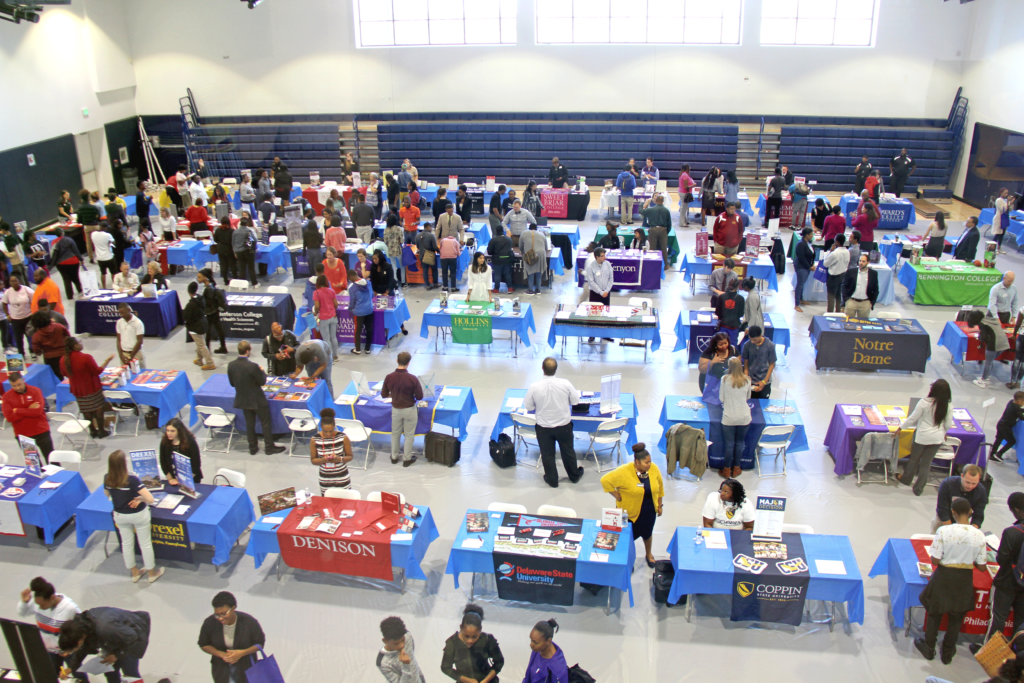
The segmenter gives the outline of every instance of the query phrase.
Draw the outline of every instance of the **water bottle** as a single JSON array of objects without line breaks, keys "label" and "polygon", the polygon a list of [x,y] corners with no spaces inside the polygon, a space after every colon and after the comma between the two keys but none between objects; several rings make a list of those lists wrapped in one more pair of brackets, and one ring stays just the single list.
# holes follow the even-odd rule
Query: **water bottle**
[{"label": "water bottle", "polygon": [[703,534],[701,528],[697,528],[695,537],[694,542],[695,546],[701,546],[703,543]]}]

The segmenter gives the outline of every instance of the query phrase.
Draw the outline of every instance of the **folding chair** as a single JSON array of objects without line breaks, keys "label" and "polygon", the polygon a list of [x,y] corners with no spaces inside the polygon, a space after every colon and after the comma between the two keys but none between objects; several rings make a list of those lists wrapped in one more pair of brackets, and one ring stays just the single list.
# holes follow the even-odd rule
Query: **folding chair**
[{"label": "folding chair", "polygon": [[[196,406],[195,410],[202,418],[202,423],[207,429],[207,434],[204,444],[203,449],[208,451],[228,453],[230,450],[231,441],[235,432],[234,425],[236,418],[236,414],[230,414],[220,407],[202,406]],[[209,439],[214,429],[229,427],[228,443],[224,450],[210,449],[208,446]]]},{"label": "folding chair", "polygon": [[[113,409],[117,418],[115,421],[113,434],[118,435],[116,430],[117,426],[117,422],[121,420],[123,415],[136,415],[136,425],[135,436],[138,437],[139,425],[143,418],[142,414],[133,396],[128,391],[112,390],[104,390],[103,394]],[[128,407],[124,407],[125,402],[131,405]]]},{"label": "folding chair", "polygon": [[[590,454],[594,455],[596,465],[599,473],[609,471],[621,463],[621,438],[628,423],[628,418],[618,418],[611,420],[607,420],[600,423],[597,430],[590,434],[590,445],[585,455],[584,461]],[[596,444],[607,444],[608,448],[602,450],[615,451],[615,463],[606,469],[602,469],[594,445]]]}]

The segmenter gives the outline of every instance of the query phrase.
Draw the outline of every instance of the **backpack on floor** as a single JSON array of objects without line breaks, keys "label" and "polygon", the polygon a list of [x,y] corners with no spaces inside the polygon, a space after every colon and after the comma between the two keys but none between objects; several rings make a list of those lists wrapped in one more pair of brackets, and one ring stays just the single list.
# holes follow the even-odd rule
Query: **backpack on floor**
[{"label": "backpack on floor", "polygon": [[[666,560],[656,560],[652,576],[652,588],[653,598],[656,603],[663,604],[670,604],[668,601],[672,583],[674,578],[674,569],[670,561]],[[681,605],[685,604],[687,600],[687,596],[683,595],[675,605]]]},{"label": "backpack on floor", "polygon": [[432,431],[426,434],[424,442],[425,446],[425,456],[428,462],[437,462],[452,468],[461,458],[461,444],[456,437]]},{"label": "backpack on floor", "polygon": [[568,671],[568,679],[569,683],[596,683],[596,680],[586,671],[580,668],[578,664],[574,664]]},{"label": "backpack on floor", "polygon": [[501,433],[497,440],[490,440],[489,445],[489,449],[490,455],[497,466],[501,468],[508,468],[516,465],[514,446],[512,440],[507,434]]}]

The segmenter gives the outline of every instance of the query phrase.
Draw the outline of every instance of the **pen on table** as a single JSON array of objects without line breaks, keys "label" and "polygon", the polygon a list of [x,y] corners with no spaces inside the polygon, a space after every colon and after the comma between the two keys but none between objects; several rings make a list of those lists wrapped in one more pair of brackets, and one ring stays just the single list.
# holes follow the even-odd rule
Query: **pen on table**
[{"label": "pen on table", "polygon": [[282,524],[276,524],[271,528],[272,532],[273,530],[277,530],[281,525]]}]

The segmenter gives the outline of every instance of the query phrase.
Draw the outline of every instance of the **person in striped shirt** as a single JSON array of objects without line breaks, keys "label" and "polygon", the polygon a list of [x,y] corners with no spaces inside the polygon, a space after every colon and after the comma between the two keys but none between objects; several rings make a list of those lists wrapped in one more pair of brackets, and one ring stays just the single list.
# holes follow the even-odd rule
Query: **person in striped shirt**
[{"label": "person in striped shirt", "polygon": [[[24,618],[34,613],[38,628],[59,676],[64,659],[58,648],[58,636],[61,625],[72,618],[81,611],[73,600],[64,595],[56,593],[54,586],[42,577],[35,577],[30,583],[29,587],[21,590],[18,614]],[[88,683],[88,675],[75,672],[74,676],[77,680]]]}]

